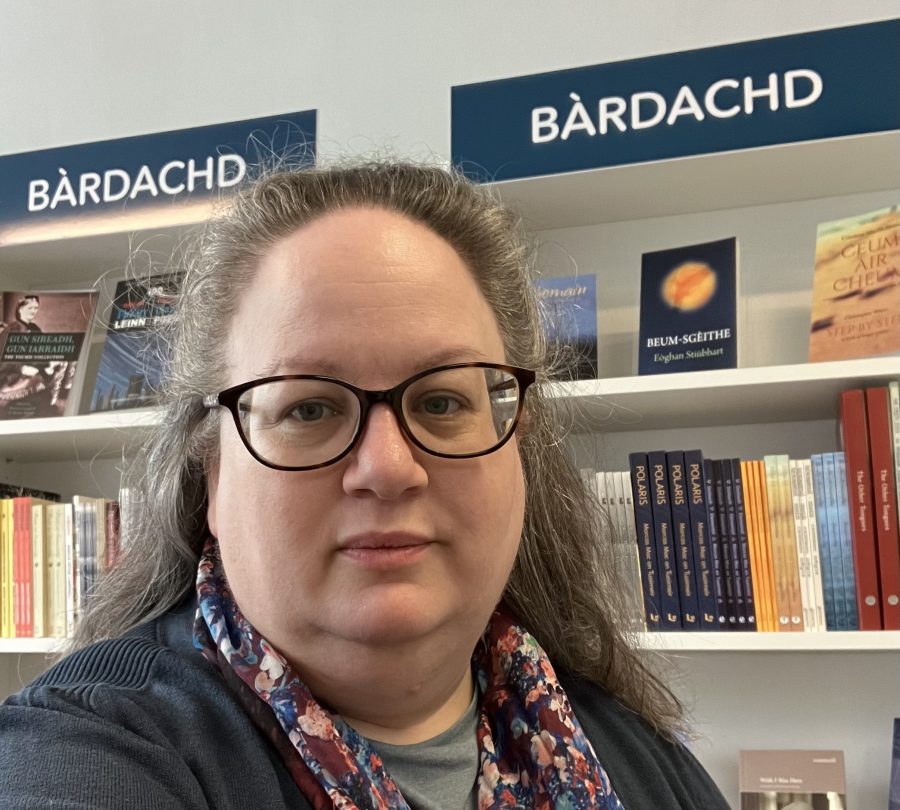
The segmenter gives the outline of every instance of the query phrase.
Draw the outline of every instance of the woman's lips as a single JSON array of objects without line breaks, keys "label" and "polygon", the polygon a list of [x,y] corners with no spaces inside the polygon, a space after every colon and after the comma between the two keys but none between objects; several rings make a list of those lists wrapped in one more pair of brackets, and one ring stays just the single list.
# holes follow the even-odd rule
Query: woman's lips
[{"label": "woman's lips", "polygon": [[432,542],[429,538],[419,535],[402,532],[390,532],[388,533],[366,533],[354,535],[341,542],[339,552],[343,557],[365,567],[377,570],[387,570],[412,564],[426,554]]}]

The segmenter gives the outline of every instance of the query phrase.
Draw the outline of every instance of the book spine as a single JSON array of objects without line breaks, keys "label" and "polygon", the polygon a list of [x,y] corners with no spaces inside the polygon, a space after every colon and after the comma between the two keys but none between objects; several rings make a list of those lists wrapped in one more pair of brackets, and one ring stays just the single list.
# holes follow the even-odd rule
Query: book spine
[{"label": "book spine", "polygon": [[17,637],[33,637],[33,592],[32,573],[33,565],[32,556],[31,513],[32,499],[28,497],[14,499],[17,510],[15,517],[15,530],[18,537],[17,558],[18,578],[17,582],[19,617],[19,625],[17,629]]},{"label": "book spine", "polygon": [[22,552],[22,539],[21,498],[14,498],[12,505],[13,516],[12,521],[12,579],[14,635],[18,638],[24,637],[23,607],[22,603],[23,589],[23,584],[21,572]]},{"label": "book spine", "polygon": [[805,515],[806,504],[799,460],[789,459],[789,469],[791,492],[791,500],[800,589],[801,607],[804,628],[811,631],[816,629],[815,622],[815,603],[813,595],[811,555],[809,548],[808,522]]},{"label": "book spine", "polygon": [[650,479],[651,499],[658,559],[660,563],[661,630],[678,630],[682,628],[677,561],[672,528],[672,519],[667,480],[665,451],[655,451],[648,454],[648,464]]},{"label": "book spine", "polygon": [[851,533],[856,579],[859,626],[861,630],[873,630],[882,629],[882,608],[879,596],[879,581],[876,544],[872,515],[873,498],[864,393],[860,388],[842,392],[841,399],[841,422],[846,468],[846,480],[847,496],[851,519]]},{"label": "book spine", "polygon": [[867,388],[865,393],[873,491],[873,522],[875,526],[881,593],[882,625],[885,630],[900,630],[900,537],[898,531],[896,504],[896,484],[894,476],[893,441],[890,418],[889,389],[885,387]]},{"label": "book spine", "polygon": [[0,502],[0,637],[7,638],[14,637],[14,626],[11,625],[13,603],[10,599],[10,587],[11,573],[9,569],[12,559],[10,539],[8,536],[9,522],[7,518],[8,512],[12,507],[12,500],[4,498]]},{"label": "book spine", "polygon": [[63,504],[62,521],[63,549],[64,559],[65,593],[66,597],[65,606],[65,636],[71,638],[74,634],[77,600],[77,551],[75,543],[75,535],[73,505],[71,503]]},{"label": "book spine", "polygon": [[691,523],[685,469],[685,455],[681,452],[668,452],[666,456],[668,483],[671,505],[673,534],[677,564],[682,626],[686,630],[695,630],[699,628],[699,604],[695,571],[694,546],[691,531]]},{"label": "book spine", "polygon": [[775,580],[771,533],[765,467],[763,461],[752,461],[751,466],[756,487],[757,498],[758,524],[760,528],[760,542],[762,577],[767,609],[767,627],[770,632],[777,632],[779,628],[775,591]]},{"label": "book spine", "polygon": [[106,527],[107,539],[106,554],[106,569],[109,570],[114,566],[118,558],[119,550],[119,536],[120,526],[119,505],[117,501],[108,501],[106,508]]},{"label": "book spine", "polygon": [[825,620],[825,625],[828,630],[841,629],[837,618],[835,584],[835,579],[831,556],[832,541],[830,537],[831,527],[829,516],[825,483],[824,454],[813,454],[810,459],[812,475],[812,483],[822,584]]},{"label": "book spine", "polygon": [[716,501],[714,463],[709,459],[703,459],[704,482],[708,513],[708,526],[713,574],[715,583],[716,599],[716,620],[718,629],[723,630],[728,629],[727,616],[727,602],[725,570],[720,539],[718,508]]},{"label": "book spine", "polygon": [[685,470],[687,485],[691,535],[693,544],[696,588],[698,599],[698,611],[700,630],[718,630],[716,584],[713,568],[709,521],[704,480],[702,452],[698,450],[685,451]]},{"label": "book spine", "polygon": [[725,476],[722,460],[713,460],[713,471],[715,491],[715,500],[719,534],[720,555],[723,563],[723,572],[725,587],[726,621],[728,629],[739,629],[741,604],[738,592],[738,559],[736,531],[733,520],[733,512],[729,521],[728,502],[726,493]]},{"label": "book spine", "polygon": [[822,631],[826,631],[825,607],[824,592],[816,507],[813,483],[812,462],[808,459],[800,459],[801,478],[805,503],[805,511],[809,544],[814,604],[814,614],[816,629]]},{"label": "book spine", "polygon": [[739,580],[743,594],[744,612],[747,630],[756,630],[756,608],[753,588],[751,558],[747,528],[744,484],[742,476],[740,459],[730,459],[730,478],[733,494],[735,519],[740,567],[740,576]]},{"label": "book spine", "polygon": [[895,487],[897,491],[896,506],[897,510],[896,514],[900,517],[900,382],[892,381],[888,385],[889,391],[894,463],[894,473]]},{"label": "book spine", "polygon": [[845,453],[837,451],[834,455],[835,488],[836,492],[838,523],[840,536],[842,567],[844,579],[845,606],[847,611],[848,630],[860,630],[859,604],[852,536],[851,516],[848,495]]},{"label": "book spine", "polygon": [[47,589],[46,585],[47,567],[45,523],[45,505],[33,502],[31,512],[33,612],[33,637],[41,638],[48,635],[46,623],[47,605]]},{"label": "book spine", "polygon": [[782,523],[780,496],[781,492],[775,455],[764,456],[769,523],[771,534],[773,561],[773,569],[778,630],[782,632],[792,630],[790,600],[787,578],[787,562],[785,552],[785,535]]},{"label": "book spine", "polygon": [[790,467],[790,458],[786,455],[776,455],[776,462],[780,492],[781,515],[785,546],[786,571],[791,613],[791,630],[800,631],[805,629],[803,610],[804,601],[800,577],[796,526],[793,507],[793,494]]},{"label": "book spine", "polygon": [[660,606],[658,565],[655,541],[655,533],[650,493],[650,487],[647,454],[633,453],[629,455],[629,463],[637,538],[640,555],[641,581],[646,623],[648,631],[660,630]]}]

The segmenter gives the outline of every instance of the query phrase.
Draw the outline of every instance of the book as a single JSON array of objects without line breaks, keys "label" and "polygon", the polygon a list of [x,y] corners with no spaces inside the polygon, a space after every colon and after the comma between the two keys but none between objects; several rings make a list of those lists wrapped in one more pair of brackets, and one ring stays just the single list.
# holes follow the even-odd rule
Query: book
[{"label": "book", "polygon": [[715,484],[714,466],[711,459],[703,459],[703,472],[708,518],[708,526],[713,574],[716,594],[716,620],[719,629],[724,630],[728,628],[726,581],[719,526],[719,520]]},{"label": "book", "polygon": [[894,474],[893,442],[888,387],[867,387],[865,396],[873,495],[872,513],[876,539],[883,628],[887,630],[900,630],[900,538],[896,508],[897,498]]},{"label": "book", "polygon": [[769,518],[769,506],[764,461],[753,461],[749,463],[755,495],[756,523],[759,529],[758,537],[760,561],[766,618],[766,629],[771,632],[777,632],[779,627],[775,593],[775,580],[771,530]]},{"label": "book", "polygon": [[766,455],[764,459],[770,530],[772,539],[773,569],[775,580],[775,601],[777,610],[779,631],[798,631],[803,629],[803,622],[796,540],[792,510],[792,497],[788,457],[784,455]]},{"label": "book", "polygon": [[892,381],[888,385],[891,417],[891,426],[893,442],[894,468],[894,476],[897,493],[897,511],[898,519],[900,519],[900,382]]},{"label": "book", "polygon": [[102,353],[93,388],[90,407],[91,412],[147,407],[157,404],[161,382],[164,376],[168,353],[158,329],[174,317],[180,285],[180,277],[176,275],[163,275],[144,280],[129,279],[117,283]]},{"label": "book", "polygon": [[718,628],[716,579],[714,575],[712,541],[710,530],[703,467],[703,456],[700,450],[690,450],[684,452],[691,534],[694,551],[695,578],[698,601],[700,630],[714,630]]},{"label": "book", "polygon": [[882,630],[882,610],[881,606],[875,532],[872,511],[873,499],[867,422],[864,392],[860,389],[852,389],[841,394],[840,409],[840,424],[846,467],[846,486],[851,528],[851,543],[856,577],[857,605],[860,630]]},{"label": "book", "polygon": [[86,337],[90,327],[97,295],[89,290],[59,292],[7,292],[3,294],[0,314],[0,419],[16,419],[60,416],[76,412],[83,373],[78,374],[86,353],[87,343]]},{"label": "book", "polygon": [[12,499],[4,498],[0,500],[0,638],[15,638],[14,609],[15,605],[13,593],[13,526],[12,521],[13,503]]},{"label": "book", "polygon": [[647,453],[630,453],[629,464],[636,530],[640,561],[641,582],[647,631],[655,631],[660,629],[660,595],[659,568],[655,538],[655,531],[651,499]]},{"label": "book", "polygon": [[691,630],[699,628],[699,605],[695,567],[693,538],[691,532],[691,519],[688,499],[684,452],[666,452],[668,492],[670,496],[672,523],[672,529],[675,551],[680,600],[682,625],[685,630]]},{"label": "book", "polygon": [[889,799],[888,810],[900,810],[900,718],[895,718],[893,722],[892,749],[889,782]]},{"label": "book", "polygon": [[837,810],[846,810],[846,782],[843,752],[838,750],[741,750],[739,756],[740,810]]},{"label": "book", "polygon": [[809,362],[849,359],[900,351],[900,206],[894,206],[823,224],[817,227],[809,351]]},{"label": "book", "polygon": [[824,454],[818,453],[811,456],[810,460],[813,479],[812,484],[823,590],[825,621],[827,630],[843,629],[838,617],[838,603],[835,590],[835,578],[831,553],[833,542],[830,535],[832,531],[825,477]]},{"label": "book", "polygon": [[726,486],[733,501],[734,516],[739,557],[739,568],[738,572],[742,595],[742,613],[746,623],[746,630],[757,630],[755,596],[753,591],[749,541],[747,532],[745,498],[740,459],[736,458],[725,461],[729,471],[726,477]]},{"label": "book", "polygon": [[812,463],[810,459],[801,459],[799,463],[800,477],[805,503],[805,516],[807,524],[814,605],[814,614],[816,630],[826,631],[824,585],[820,547],[819,530],[817,517],[813,479]]},{"label": "book", "polygon": [[[830,454],[834,458],[833,467],[838,533],[839,533],[842,580],[842,588],[847,619],[847,630],[859,630],[859,615],[855,563],[852,542],[852,532],[848,491],[846,484],[846,466],[845,455],[842,451]],[[828,468],[826,456],[826,470]]]},{"label": "book", "polygon": [[791,491],[791,509],[793,517],[800,590],[800,599],[804,628],[809,631],[815,631],[817,627],[809,529],[808,519],[806,513],[806,500],[803,485],[801,464],[798,459],[789,459],[789,471]]},{"label": "book", "polygon": [[738,249],[736,237],[642,254],[638,370],[640,375],[738,367],[737,326]]},{"label": "book", "polygon": [[541,312],[541,321],[550,351],[550,356],[558,359],[556,379],[593,379],[598,377],[597,317],[596,275],[578,275],[536,279],[535,286]]},{"label": "book", "polygon": [[682,629],[680,593],[676,549],[673,536],[671,506],[667,478],[666,451],[651,451],[647,455],[650,498],[654,525],[657,556],[659,563],[660,601],[660,630],[677,630]]},{"label": "book", "polygon": [[23,486],[0,482],[0,498],[14,498],[18,497],[29,496],[49,501],[58,502],[61,500],[60,494]]},{"label": "book", "polygon": [[740,463],[742,487],[745,501],[744,505],[747,541],[751,571],[751,578],[757,631],[767,631],[771,629],[768,598],[764,577],[763,556],[764,541],[759,519],[759,493],[752,461],[742,461]]},{"label": "book", "polygon": [[726,495],[725,474],[722,459],[712,460],[712,472],[715,496],[713,500],[718,526],[718,534],[725,598],[726,629],[739,629],[740,625],[746,624],[746,618],[742,613],[742,597],[739,591],[739,553],[737,547],[737,536],[733,510],[733,494],[731,498],[731,513],[729,517],[729,501]]}]

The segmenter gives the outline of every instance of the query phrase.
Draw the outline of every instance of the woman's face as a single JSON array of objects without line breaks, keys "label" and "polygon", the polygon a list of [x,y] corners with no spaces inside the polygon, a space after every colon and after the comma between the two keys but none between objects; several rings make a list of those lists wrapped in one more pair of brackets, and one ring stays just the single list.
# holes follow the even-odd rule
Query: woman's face
[{"label": "woman's face", "polygon": [[[444,459],[425,454],[406,439],[386,404],[373,407],[360,440],[349,455],[325,469],[299,472],[276,471],[257,462],[243,446],[231,418],[222,418],[220,459],[209,476],[209,524],[220,545],[227,575],[238,604],[258,630],[290,657],[301,658],[304,645],[312,639],[373,645],[397,643],[459,628],[476,636],[500,597],[517,552],[524,516],[524,481],[515,437],[493,454],[469,459]],[[367,389],[387,389],[422,370],[453,362],[506,360],[497,322],[468,268],[450,245],[424,226],[381,209],[351,209],[326,215],[282,240],[264,258],[234,317],[228,348],[228,386],[274,374],[306,373],[330,375]],[[377,549],[399,543],[412,549],[382,553]]]},{"label": "woman's face", "polygon": [[34,299],[26,299],[24,303],[20,305],[18,312],[18,318],[25,323],[29,323],[33,321],[36,316],[40,306],[39,302]]}]

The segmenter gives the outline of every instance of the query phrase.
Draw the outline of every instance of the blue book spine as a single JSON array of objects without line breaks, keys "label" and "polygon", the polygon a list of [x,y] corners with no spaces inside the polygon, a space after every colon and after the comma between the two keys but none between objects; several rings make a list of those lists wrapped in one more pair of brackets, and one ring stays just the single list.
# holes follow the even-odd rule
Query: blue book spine
[{"label": "blue book spine", "polygon": [[699,626],[699,607],[694,555],[694,546],[691,533],[691,521],[685,470],[685,458],[683,452],[668,452],[666,458],[669,490],[672,518],[672,525],[677,564],[682,626],[686,630],[696,630]]},{"label": "blue book spine", "polygon": [[716,598],[716,582],[713,569],[713,556],[710,539],[709,524],[703,469],[703,458],[700,450],[685,451],[685,472],[689,511],[699,617],[700,630],[715,630],[719,628],[717,617]]},{"label": "blue book spine", "polygon": [[743,481],[740,463],[740,459],[730,459],[731,470],[730,481],[732,485],[739,556],[740,560],[740,573],[739,580],[743,594],[743,604],[746,623],[743,629],[756,631],[755,601],[750,560],[750,553],[745,508]]},{"label": "blue book spine", "polygon": [[660,614],[659,573],[656,546],[647,455],[642,453],[630,453],[629,464],[636,532],[640,559],[640,570],[646,625],[648,631],[658,631],[660,627]]},{"label": "blue book spine", "polygon": [[728,630],[727,607],[727,593],[725,569],[720,533],[720,524],[715,485],[715,478],[713,461],[704,458],[703,465],[708,515],[708,525],[713,568],[716,585],[716,621],[719,630]]},{"label": "blue book spine", "polygon": [[826,514],[829,527],[830,557],[832,561],[832,571],[834,588],[836,623],[839,630],[851,630],[847,604],[847,587],[843,559],[841,518],[838,500],[835,456],[835,452],[823,453],[823,468],[825,488]]},{"label": "blue book spine", "polygon": [[852,533],[850,521],[850,514],[846,483],[846,467],[845,454],[837,451],[834,455],[835,463],[835,480],[838,508],[838,520],[841,544],[841,556],[844,582],[845,605],[847,612],[847,630],[859,630],[859,618],[856,588],[856,579],[852,548]]},{"label": "blue book spine", "polygon": [[677,630],[682,629],[680,595],[679,590],[677,560],[672,528],[672,519],[667,479],[666,455],[664,451],[648,452],[648,464],[655,533],[660,575],[661,630]]},{"label": "blue book spine", "polygon": [[828,516],[823,454],[813,454],[810,458],[813,476],[813,485],[820,557],[826,625],[828,630],[835,630],[840,629],[837,618],[835,599],[834,576],[832,567],[830,531]]},{"label": "blue book spine", "polygon": [[733,523],[729,523],[728,509],[722,460],[712,460],[715,494],[715,507],[718,526],[719,545],[725,591],[725,609],[727,629],[733,630],[738,629],[740,605],[737,590],[737,566],[736,534],[733,530]]}]

